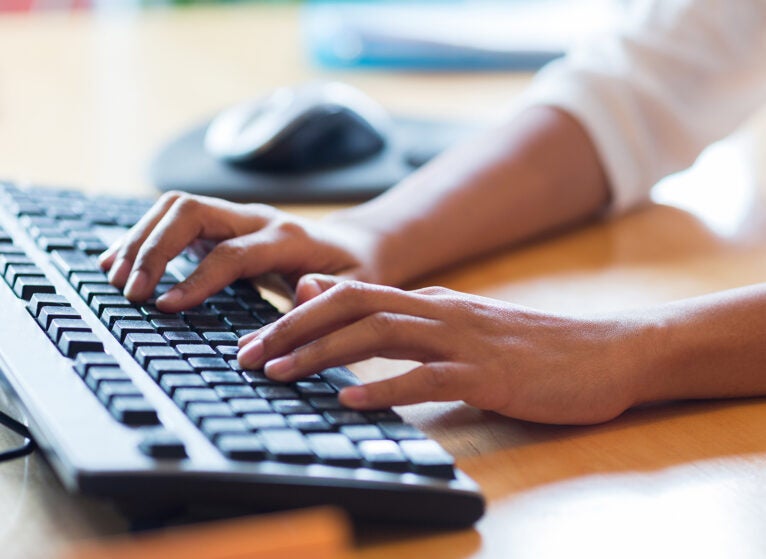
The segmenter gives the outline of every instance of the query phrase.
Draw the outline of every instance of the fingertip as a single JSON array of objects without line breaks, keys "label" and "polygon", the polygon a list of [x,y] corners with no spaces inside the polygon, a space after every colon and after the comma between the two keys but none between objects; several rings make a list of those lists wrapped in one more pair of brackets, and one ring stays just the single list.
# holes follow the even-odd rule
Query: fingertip
[{"label": "fingertip", "polygon": [[109,283],[119,288],[124,287],[130,274],[133,265],[128,260],[122,259],[118,259],[111,267],[109,271],[108,278]]},{"label": "fingertip", "polygon": [[170,313],[177,312],[183,308],[186,297],[186,294],[182,288],[176,285],[158,298],[156,302],[157,308],[161,311]]},{"label": "fingertip", "polygon": [[366,409],[370,408],[372,404],[368,388],[364,386],[354,386],[344,388],[339,394],[339,401],[344,405],[351,408]]}]

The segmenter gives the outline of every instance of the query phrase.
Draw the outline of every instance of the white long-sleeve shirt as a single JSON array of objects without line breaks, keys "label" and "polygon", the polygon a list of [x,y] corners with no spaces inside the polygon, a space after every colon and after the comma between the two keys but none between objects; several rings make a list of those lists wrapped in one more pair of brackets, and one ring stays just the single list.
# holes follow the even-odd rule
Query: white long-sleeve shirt
[{"label": "white long-sleeve shirt", "polygon": [[612,188],[612,210],[619,212],[646,201],[652,186],[661,178],[691,165],[704,147],[730,133],[760,106],[766,102],[766,0],[657,0],[637,3],[620,31],[576,48],[566,57],[549,65],[538,74],[526,94],[525,103],[552,105],[567,111],[579,120],[591,136],[604,166]]}]

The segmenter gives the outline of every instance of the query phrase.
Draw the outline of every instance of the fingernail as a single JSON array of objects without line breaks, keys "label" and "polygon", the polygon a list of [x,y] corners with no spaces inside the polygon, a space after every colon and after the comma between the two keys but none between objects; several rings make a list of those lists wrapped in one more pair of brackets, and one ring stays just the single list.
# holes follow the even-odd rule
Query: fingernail
[{"label": "fingernail", "polygon": [[183,290],[177,287],[173,287],[165,293],[158,297],[157,302],[158,305],[163,305],[174,306],[180,303],[184,297]]},{"label": "fingernail", "polygon": [[135,270],[130,276],[125,286],[124,291],[125,296],[129,299],[136,298],[146,289],[148,281],[148,276],[146,272],[142,270]]},{"label": "fingernail", "polygon": [[367,390],[361,386],[355,386],[351,387],[347,387],[342,390],[339,396],[343,404],[354,407],[365,405],[368,400]]},{"label": "fingernail", "polygon": [[257,365],[264,352],[264,345],[261,339],[257,339],[241,348],[237,355],[237,358],[240,364],[244,367],[253,367]]},{"label": "fingernail", "polygon": [[278,379],[283,377],[291,371],[295,364],[295,357],[292,353],[287,355],[274,359],[266,363],[264,370],[267,375],[272,378]]}]

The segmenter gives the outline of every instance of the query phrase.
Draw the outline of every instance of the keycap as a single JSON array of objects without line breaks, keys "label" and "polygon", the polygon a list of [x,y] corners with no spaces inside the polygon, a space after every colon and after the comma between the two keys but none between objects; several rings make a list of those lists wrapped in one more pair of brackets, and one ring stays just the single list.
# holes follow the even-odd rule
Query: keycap
[{"label": "keycap", "polygon": [[47,330],[54,319],[68,318],[71,319],[80,319],[82,318],[79,312],[72,307],[66,306],[46,306],[41,308],[37,316],[37,320],[41,327]]},{"label": "keycap", "polygon": [[190,331],[168,331],[163,334],[163,337],[173,346],[184,344],[190,344],[201,343],[203,340],[198,333]]},{"label": "keycap", "polygon": [[154,458],[165,459],[180,459],[187,456],[184,444],[176,435],[164,430],[160,430],[151,432],[145,435],[139,444],[140,450],[147,455]]},{"label": "keycap", "polygon": [[300,430],[302,432],[320,432],[331,431],[332,428],[329,424],[321,415],[315,414],[296,414],[292,415],[286,416],[286,420],[289,427]]},{"label": "keycap", "polygon": [[244,379],[238,374],[232,371],[204,371],[199,374],[206,382],[212,385],[241,385],[245,384]]},{"label": "keycap", "polygon": [[305,438],[299,431],[292,429],[271,429],[259,432],[259,436],[265,447],[270,455],[278,460],[303,463],[311,461],[314,455]]},{"label": "keycap", "polygon": [[256,394],[253,388],[247,385],[243,384],[241,385],[217,385],[214,389],[219,396],[224,399],[255,397]]},{"label": "keycap", "polygon": [[221,345],[230,345],[237,346],[239,338],[231,332],[219,332],[205,332],[202,334],[202,338],[213,347],[217,347]]},{"label": "keycap", "polygon": [[338,433],[319,433],[306,435],[310,447],[322,462],[333,465],[348,466],[356,466],[360,464],[362,460],[360,455],[353,443],[343,435]]},{"label": "keycap", "polygon": [[28,277],[44,277],[44,272],[37,266],[33,264],[9,264],[6,269],[4,277],[5,277],[7,283],[11,286],[13,285],[17,277],[25,276]]},{"label": "keycap", "polygon": [[164,374],[160,380],[160,387],[169,394],[172,394],[177,388],[208,388],[207,384],[199,375],[186,373],[179,373],[175,374]]},{"label": "keycap", "polygon": [[111,400],[108,408],[110,412],[117,420],[130,426],[155,425],[159,423],[156,410],[144,397],[116,397]]},{"label": "keycap", "polygon": [[84,320],[80,319],[55,318],[50,323],[47,330],[50,337],[57,344],[63,332],[67,331],[88,332],[92,330]]},{"label": "keycap", "polygon": [[[134,355],[135,358],[142,367],[146,369],[153,363],[158,360],[168,359],[169,360],[178,360],[179,356],[175,350],[168,346],[142,346],[137,349]],[[187,369],[191,372],[192,369],[187,365]]]},{"label": "keycap", "polygon": [[[90,257],[84,253],[73,250],[53,250],[58,249],[74,248],[74,242],[69,239],[52,239],[46,245],[48,248],[40,246],[45,250],[52,250],[50,257],[52,264],[59,269],[65,277],[69,277],[72,272],[99,272],[100,269],[97,263]],[[66,241],[56,244],[57,240]]]},{"label": "keycap", "polygon": [[224,402],[214,402],[210,403],[206,402],[193,402],[188,405],[185,411],[188,418],[197,425],[204,419],[210,417],[234,417],[234,413],[229,405]]},{"label": "keycap", "polygon": [[130,353],[134,354],[140,347],[147,346],[159,346],[166,345],[166,342],[163,337],[156,333],[132,333],[127,335],[123,341],[123,345]]},{"label": "keycap", "polygon": [[83,378],[92,367],[111,366],[117,367],[119,365],[116,359],[112,356],[103,352],[80,352],[75,359],[74,368],[82,378]]},{"label": "keycap", "polygon": [[377,440],[384,439],[382,431],[375,425],[344,425],[340,427],[339,431],[351,440],[357,442],[364,440]]},{"label": "keycap", "polygon": [[136,308],[118,307],[106,307],[100,315],[101,322],[111,328],[117,320],[137,320],[142,318],[140,313]]},{"label": "keycap", "polygon": [[111,330],[115,337],[122,342],[128,334],[144,333],[145,334],[156,334],[156,332],[152,326],[146,320],[136,320],[123,319],[119,320],[116,320],[111,327]]},{"label": "keycap", "polygon": [[62,334],[57,344],[62,353],[66,356],[72,358],[76,357],[79,352],[94,352],[103,351],[103,345],[99,338],[92,332],[75,332],[67,331]]},{"label": "keycap", "polygon": [[226,361],[218,357],[193,357],[186,360],[194,369],[199,371],[210,370],[231,370]]},{"label": "keycap", "polygon": [[179,359],[158,359],[150,361],[149,366],[145,368],[152,378],[156,380],[160,379],[164,374],[187,373],[191,373],[195,371],[186,362]]},{"label": "keycap", "polygon": [[94,284],[108,284],[108,278],[106,274],[102,272],[75,272],[70,275],[69,280],[70,284],[78,290],[79,290],[82,285],[87,283]]},{"label": "keycap", "polygon": [[309,404],[315,409],[319,411],[342,410],[344,407],[337,398],[337,394],[333,396],[317,396],[308,398]]},{"label": "keycap", "polygon": [[177,405],[183,409],[191,402],[216,402],[220,401],[220,397],[216,394],[214,390],[207,388],[179,388],[174,393],[173,398]]},{"label": "keycap", "polygon": [[109,284],[93,283],[83,283],[78,290],[82,298],[83,298],[89,305],[95,296],[116,296],[120,295],[120,291],[114,286]]},{"label": "keycap", "polygon": [[97,391],[102,381],[129,381],[130,377],[121,369],[115,366],[95,366],[90,368],[85,376],[85,381],[91,390]]},{"label": "keycap", "polygon": [[51,306],[71,306],[66,297],[62,295],[53,293],[37,293],[32,296],[27,304],[28,309],[36,319],[42,307]]},{"label": "keycap", "polygon": [[217,356],[216,351],[210,346],[202,344],[179,344],[175,346],[175,350],[180,354],[182,358],[187,359],[194,357],[213,357]]},{"label": "keycap", "polygon": [[259,461],[264,459],[267,455],[265,447],[258,436],[253,434],[241,434],[237,435],[224,435],[218,438],[215,444],[224,455],[229,458],[235,460],[242,460]]},{"label": "keycap", "polygon": [[326,369],[319,374],[319,375],[323,380],[339,391],[344,387],[359,385],[360,381],[355,377],[346,369],[339,367],[335,367],[333,368]]},{"label": "keycap", "polygon": [[330,424],[335,426],[363,424],[367,422],[366,418],[360,413],[355,411],[337,410],[324,412],[323,415]]},{"label": "keycap", "polygon": [[271,413],[273,410],[268,400],[257,398],[235,398],[228,401],[228,404],[233,411],[238,414],[259,413]]},{"label": "keycap", "polygon": [[160,318],[149,321],[156,328],[159,333],[164,334],[170,331],[187,331],[191,328],[180,319],[172,318]]},{"label": "keycap", "polygon": [[229,418],[209,418],[203,419],[200,425],[201,431],[209,438],[213,439],[221,435],[226,434],[249,433],[247,425],[242,419],[235,417]]},{"label": "keycap", "polygon": [[108,405],[112,398],[118,396],[126,397],[133,396],[139,397],[143,395],[138,388],[129,380],[122,380],[118,381],[114,380],[106,380],[98,384],[97,397],[106,405]]},{"label": "keycap", "polygon": [[330,395],[335,394],[336,390],[326,382],[312,382],[300,381],[295,384],[296,389],[301,395],[308,396]]},{"label": "keycap", "polygon": [[45,293],[55,293],[55,287],[47,278],[34,276],[20,276],[16,278],[13,286],[13,290],[16,295],[21,298],[29,301],[34,294]]},{"label": "keycap", "polygon": [[243,418],[251,429],[258,430],[281,428],[286,427],[286,420],[282,415],[273,413],[254,413],[244,415]]},{"label": "keycap", "polygon": [[92,298],[89,303],[94,312],[100,316],[108,307],[118,308],[122,307],[123,308],[132,307],[132,303],[122,295],[97,295]]},{"label": "keycap", "polygon": [[415,472],[431,476],[451,479],[455,477],[454,470],[454,459],[439,444],[432,440],[406,440],[399,443],[400,447],[405,455],[413,465]]},{"label": "keycap", "polygon": [[292,414],[309,414],[314,413],[314,409],[307,403],[301,400],[295,399],[291,399],[285,400],[283,399],[271,400],[271,404],[275,412],[285,415]]},{"label": "keycap", "polygon": [[388,440],[368,440],[358,443],[358,449],[365,461],[370,467],[378,469],[394,471],[406,471],[408,468],[408,462],[401,449],[395,442]]},{"label": "keycap", "polygon": [[403,423],[391,422],[379,422],[378,425],[384,434],[386,438],[392,439],[397,441],[411,439],[425,439],[427,436],[414,426]]},{"label": "keycap", "polygon": [[260,397],[268,399],[294,399],[298,397],[297,392],[288,386],[277,385],[275,386],[257,386],[255,390]]}]

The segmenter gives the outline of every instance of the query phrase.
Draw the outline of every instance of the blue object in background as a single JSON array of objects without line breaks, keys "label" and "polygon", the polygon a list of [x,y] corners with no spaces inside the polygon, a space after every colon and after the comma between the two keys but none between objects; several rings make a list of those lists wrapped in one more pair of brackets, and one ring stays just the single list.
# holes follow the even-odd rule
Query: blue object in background
[{"label": "blue object in background", "polygon": [[569,47],[584,36],[601,31],[613,25],[619,13],[618,5],[612,0],[539,0],[408,2],[399,0],[370,2],[314,1],[304,7],[302,24],[306,45],[314,61],[321,65],[336,68],[368,68],[441,71],[456,70],[535,70],[551,60],[564,54]]}]

